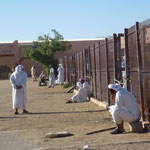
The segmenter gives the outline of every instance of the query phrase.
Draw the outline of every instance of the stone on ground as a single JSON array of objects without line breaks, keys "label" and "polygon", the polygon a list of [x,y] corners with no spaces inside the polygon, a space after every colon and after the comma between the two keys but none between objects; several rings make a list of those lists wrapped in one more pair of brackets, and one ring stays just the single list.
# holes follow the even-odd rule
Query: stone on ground
[{"label": "stone on ground", "polygon": [[131,132],[133,132],[138,133],[143,132],[143,128],[142,123],[141,121],[137,121],[129,123],[129,127]]},{"label": "stone on ground", "polygon": [[74,135],[68,132],[64,131],[63,132],[49,133],[48,133],[44,136],[47,138],[56,138],[63,137],[70,136]]}]

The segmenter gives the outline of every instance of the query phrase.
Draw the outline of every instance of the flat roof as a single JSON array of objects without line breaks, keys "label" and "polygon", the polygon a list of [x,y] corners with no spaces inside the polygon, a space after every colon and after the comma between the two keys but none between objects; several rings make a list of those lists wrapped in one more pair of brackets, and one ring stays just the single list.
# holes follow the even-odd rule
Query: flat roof
[{"label": "flat roof", "polygon": [[[64,41],[90,41],[99,40],[103,40],[106,38],[92,38],[90,39],[64,39]],[[34,41],[37,41],[35,40],[31,41],[18,41],[19,44],[30,44]],[[0,44],[7,44],[12,43],[15,41],[0,41]]]}]

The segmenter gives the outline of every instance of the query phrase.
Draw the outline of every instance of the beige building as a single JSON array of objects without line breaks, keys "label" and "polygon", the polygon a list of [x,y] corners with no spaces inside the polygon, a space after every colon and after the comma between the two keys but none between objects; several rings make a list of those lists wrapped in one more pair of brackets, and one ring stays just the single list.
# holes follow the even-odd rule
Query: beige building
[{"label": "beige building", "polygon": [[[5,70],[7,70],[12,71],[16,65],[21,64],[24,66],[24,70],[27,72],[28,76],[31,76],[30,71],[31,68],[34,64],[36,68],[37,75],[39,75],[43,69],[44,69],[42,65],[24,57],[24,51],[32,47],[32,41],[26,42],[24,42],[18,41],[17,40],[13,42],[0,42],[0,78],[8,75],[4,74]],[[100,40],[103,40],[101,39],[80,39],[76,40],[67,40],[72,46],[71,50],[70,50],[66,53],[82,50],[89,47],[90,46]],[[63,57],[63,53],[61,51],[60,53],[56,53],[55,56],[57,58]],[[3,69],[6,68],[8,69]]]},{"label": "beige building", "polygon": [[4,68],[4,66],[8,68],[12,71],[16,65],[21,64],[24,66],[24,70],[28,73],[28,76],[30,76],[30,70],[33,65],[35,65],[37,73],[38,74],[43,70],[43,66],[41,64],[37,63],[36,63],[30,59],[25,58],[24,55],[24,51],[27,49],[32,47],[32,42],[21,42],[16,41],[12,42],[1,42],[0,45],[0,69],[3,68]]}]

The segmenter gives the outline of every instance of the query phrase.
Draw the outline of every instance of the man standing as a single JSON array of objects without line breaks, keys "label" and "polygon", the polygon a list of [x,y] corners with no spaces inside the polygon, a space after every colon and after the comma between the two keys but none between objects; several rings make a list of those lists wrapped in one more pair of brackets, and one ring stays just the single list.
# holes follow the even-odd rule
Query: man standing
[{"label": "man standing", "polygon": [[130,123],[135,121],[139,121],[141,117],[141,114],[137,103],[135,98],[132,93],[123,88],[118,84],[109,84],[108,86],[110,97],[111,95],[111,99],[114,103],[115,104],[106,108],[108,111],[109,109],[112,116],[114,122],[116,123],[117,127],[117,128],[112,131],[111,134],[120,134],[124,132],[124,129],[123,122],[128,122]]},{"label": "man standing", "polygon": [[10,77],[10,81],[12,85],[12,93],[13,105],[13,109],[15,109],[15,114],[19,114],[18,109],[21,108],[23,109],[23,113],[27,113],[29,112],[25,109],[26,105],[26,87],[27,77],[27,73],[21,69],[23,69],[23,66],[22,65],[18,65],[15,69],[15,70]]},{"label": "man standing", "polygon": [[49,79],[50,84],[48,88],[53,87],[54,87],[55,79],[54,70],[52,66],[53,65],[49,65],[50,70]]},{"label": "man standing", "polygon": [[57,69],[58,73],[58,78],[56,83],[60,85],[64,84],[64,68],[62,64],[59,64],[59,68]]},{"label": "man standing", "polygon": [[36,76],[36,70],[34,64],[31,69],[31,74],[33,82],[36,81],[37,81]]}]

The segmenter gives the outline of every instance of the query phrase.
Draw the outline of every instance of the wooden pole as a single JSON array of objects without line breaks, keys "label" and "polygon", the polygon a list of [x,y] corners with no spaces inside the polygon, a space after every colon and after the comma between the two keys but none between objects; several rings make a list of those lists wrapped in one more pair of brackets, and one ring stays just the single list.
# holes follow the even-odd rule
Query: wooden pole
[{"label": "wooden pole", "polygon": [[106,82],[107,96],[107,101],[109,105],[110,103],[109,97],[108,88],[109,81],[108,77],[109,79],[108,74],[108,40],[109,39],[105,38],[105,59],[106,63],[105,61],[106,65]]},{"label": "wooden pole", "polygon": [[100,80],[99,84],[100,88],[100,92],[99,90],[100,94],[100,99],[102,102],[102,89],[101,76],[101,57],[100,48],[101,50],[100,45],[100,41],[98,42],[99,56],[99,71],[100,73],[99,74],[100,78],[99,76]]},{"label": "wooden pole", "polygon": [[94,72],[95,80],[94,78],[95,88],[95,96],[97,99],[97,85],[96,72],[96,62],[95,49],[95,45],[94,43],[93,47],[94,61],[94,66],[93,70],[94,68]]},{"label": "wooden pole", "polygon": [[129,79],[129,56],[128,43],[128,29],[124,29],[124,39],[125,41],[124,42],[125,46],[124,44],[125,58],[125,65],[126,63],[125,68],[126,77],[125,84],[125,88],[128,90],[130,90]]},{"label": "wooden pole", "polygon": [[141,110],[143,120],[145,120],[144,111],[144,103],[143,90],[143,86],[142,71],[141,73],[142,69],[142,65],[141,62],[142,64],[141,52],[139,38],[139,31],[140,33],[139,28],[139,22],[136,22],[135,29],[136,27],[136,45],[137,55],[137,59],[138,63],[137,61],[138,67],[138,76],[139,86],[140,96]]},{"label": "wooden pole", "polygon": [[[114,54],[113,58],[114,62],[113,61],[114,65],[114,78],[118,80],[118,75],[117,62],[117,38],[116,34],[113,34],[113,54]],[[115,81],[114,80],[114,82],[115,82]]]}]

